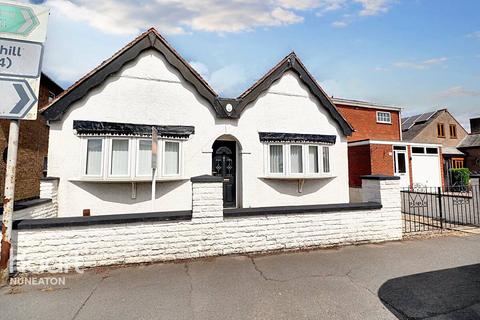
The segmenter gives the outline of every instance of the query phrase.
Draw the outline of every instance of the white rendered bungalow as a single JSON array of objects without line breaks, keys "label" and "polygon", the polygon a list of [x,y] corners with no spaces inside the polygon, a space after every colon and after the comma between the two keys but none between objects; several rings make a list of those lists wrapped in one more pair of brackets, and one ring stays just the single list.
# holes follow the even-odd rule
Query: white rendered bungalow
[{"label": "white rendered bungalow", "polygon": [[294,53],[290,54],[238,98],[221,98],[201,77],[154,29],[150,29],[76,83],[42,112],[50,124],[48,175],[59,178],[58,199],[58,217],[81,216],[85,209],[93,215],[120,213],[135,213],[152,211],[151,196],[151,139],[152,125],[158,129],[158,165],[154,211],[192,210],[191,177],[203,175],[222,176],[224,183],[224,206],[240,208],[345,203],[349,202],[347,147],[346,137],[352,133],[352,129]]}]

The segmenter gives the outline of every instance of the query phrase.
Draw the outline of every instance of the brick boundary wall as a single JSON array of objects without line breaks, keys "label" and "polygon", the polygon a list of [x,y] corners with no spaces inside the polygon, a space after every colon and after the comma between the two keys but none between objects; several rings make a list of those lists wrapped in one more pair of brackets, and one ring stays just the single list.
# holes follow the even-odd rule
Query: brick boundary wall
[{"label": "brick boundary wall", "polygon": [[257,253],[280,250],[290,250],[319,247],[398,240],[402,238],[402,230],[399,181],[382,176],[364,177],[365,199],[369,203],[336,205],[293,207],[238,209],[230,211],[223,209],[223,183],[216,177],[203,176],[192,178],[192,204],[191,219],[186,212],[170,213],[153,213],[141,215],[121,215],[33,220],[26,220],[17,224],[14,234],[14,267],[16,271],[39,273],[55,270],[62,271],[76,267],[92,267],[122,264],[167,261],[224,255]]}]

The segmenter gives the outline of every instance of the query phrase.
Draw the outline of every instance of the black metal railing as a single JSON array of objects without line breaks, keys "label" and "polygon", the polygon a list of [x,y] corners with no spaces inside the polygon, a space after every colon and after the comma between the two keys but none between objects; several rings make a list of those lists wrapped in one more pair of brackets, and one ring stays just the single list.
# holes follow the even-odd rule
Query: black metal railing
[{"label": "black metal railing", "polygon": [[418,187],[405,189],[401,191],[401,195],[403,222],[403,229],[404,233],[410,233],[428,231],[451,229],[456,229],[462,226],[476,226],[480,227],[480,190],[479,186],[453,186],[444,188],[440,187]]}]

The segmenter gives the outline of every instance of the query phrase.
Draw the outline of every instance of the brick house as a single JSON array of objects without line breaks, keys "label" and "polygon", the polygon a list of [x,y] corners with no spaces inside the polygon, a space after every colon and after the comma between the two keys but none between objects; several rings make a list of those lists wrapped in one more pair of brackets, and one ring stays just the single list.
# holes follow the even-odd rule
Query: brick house
[{"label": "brick house", "polygon": [[365,175],[391,175],[400,176],[402,187],[425,186],[439,186],[443,184],[443,178],[441,172],[441,149],[439,144],[412,143],[403,141],[401,126],[401,108],[377,104],[361,101],[333,98],[336,107],[352,126],[354,131],[348,139],[350,201],[358,201],[360,196],[361,177]]},{"label": "brick house", "polygon": [[[17,166],[15,194],[15,200],[21,200],[37,198],[39,197],[40,180],[46,167],[46,159],[48,152],[48,134],[49,130],[45,118],[39,113],[37,119],[33,121],[21,121],[20,128],[19,144]],[[39,109],[43,108],[64,90],[50,78],[46,75],[42,73],[40,85],[39,98]],[[2,153],[2,159],[0,163],[0,192],[3,198],[5,178],[6,162],[9,128],[9,120],[0,120],[0,149]]]},{"label": "brick house", "polygon": [[470,118],[471,133],[466,136],[460,143],[457,148],[466,155],[465,162],[465,167],[470,169],[471,173],[480,174],[480,118]]},{"label": "brick house", "polygon": [[456,147],[469,133],[463,127],[453,116],[447,109],[441,109],[436,111],[408,117],[402,119],[402,128],[403,140],[414,143],[430,143],[442,145],[442,166],[446,184],[449,185],[452,183],[450,173],[450,169],[455,168],[463,168],[465,163],[465,154]]}]

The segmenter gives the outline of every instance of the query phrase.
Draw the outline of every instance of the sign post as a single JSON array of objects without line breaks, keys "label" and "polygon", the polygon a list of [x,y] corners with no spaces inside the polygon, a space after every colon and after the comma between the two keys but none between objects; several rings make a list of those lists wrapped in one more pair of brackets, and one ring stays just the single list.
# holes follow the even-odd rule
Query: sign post
[{"label": "sign post", "polygon": [[156,186],[156,172],[157,168],[158,140],[158,133],[157,129],[153,126],[152,127],[152,152],[151,156],[152,178],[152,182],[151,189],[152,193],[151,198],[152,211],[155,211]]},{"label": "sign post", "polygon": [[20,120],[35,120],[37,116],[37,109],[41,72],[41,64],[43,56],[43,42],[45,42],[49,8],[27,4],[20,4],[12,1],[0,0],[0,119],[11,119],[9,131],[7,161],[3,206],[2,230],[0,260],[0,287],[9,284],[12,227],[15,193],[15,183],[18,147],[19,141]]}]

